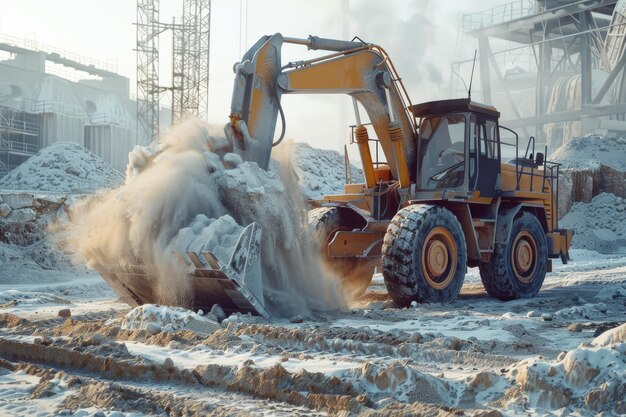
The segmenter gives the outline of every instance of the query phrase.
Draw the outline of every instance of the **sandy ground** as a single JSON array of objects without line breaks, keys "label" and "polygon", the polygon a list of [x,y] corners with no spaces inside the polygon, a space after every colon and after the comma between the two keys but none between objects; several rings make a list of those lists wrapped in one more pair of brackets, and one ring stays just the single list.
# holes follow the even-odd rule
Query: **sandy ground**
[{"label": "sandy ground", "polygon": [[[483,290],[476,270],[469,270],[460,300],[447,304],[423,305],[397,310],[387,297],[381,277],[377,275],[366,294],[354,303],[351,310],[269,321],[251,316],[232,316],[218,325],[212,315],[180,314],[169,308],[149,307],[161,315],[149,326],[125,318],[132,308],[116,301],[116,296],[96,273],[75,274],[57,282],[34,285],[0,285],[0,415],[74,415],[78,416],[201,415],[479,415],[486,410],[497,410],[505,415],[598,415],[583,405],[590,401],[573,398],[556,405],[554,393],[551,407],[528,392],[519,393],[520,360],[557,362],[563,353],[593,340],[601,326],[613,327],[626,321],[626,255],[604,255],[575,249],[570,265],[555,264],[555,271],[549,275],[537,298],[503,303],[489,298]],[[70,308],[71,318],[58,317],[59,310]],[[610,377],[626,378],[622,368]],[[175,320],[183,325],[166,327]]]}]

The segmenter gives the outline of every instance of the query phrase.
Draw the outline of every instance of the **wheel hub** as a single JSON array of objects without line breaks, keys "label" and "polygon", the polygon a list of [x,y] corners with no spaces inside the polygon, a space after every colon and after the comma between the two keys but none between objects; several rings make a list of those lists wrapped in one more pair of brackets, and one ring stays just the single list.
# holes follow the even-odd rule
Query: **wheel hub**
[{"label": "wheel hub", "polygon": [[522,230],[515,238],[513,244],[513,249],[511,254],[512,258],[513,269],[516,277],[521,283],[530,283],[534,277],[534,270],[536,269],[537,245],[533,236],[526,230]]},{"label": "wheel hub", "polygon": [[422,269],[425,278],[429,286],[435,289],[440,290],[447,288],[452,281],[456,271],[457,253],[456,245],[451,233],[445,227],[435,227],[427,235],[424,242],[421,256],[422,262]]},{"label": "wheel hub", "polygon": [[526,241],[522,241],[517,245],[516,264],[517,268],[522,272],[527,272],[530,268],[532,264],[532,249],[530,244]]},{"label": "wheel hub", "polygon": [[448,263],[448,252],[445,246],[442,242],[438,240],[433,241],[429,242],[429,247],[426,249],[428,254],[427,261],[427,268],[431,275],[438,276],[444,273]]}]

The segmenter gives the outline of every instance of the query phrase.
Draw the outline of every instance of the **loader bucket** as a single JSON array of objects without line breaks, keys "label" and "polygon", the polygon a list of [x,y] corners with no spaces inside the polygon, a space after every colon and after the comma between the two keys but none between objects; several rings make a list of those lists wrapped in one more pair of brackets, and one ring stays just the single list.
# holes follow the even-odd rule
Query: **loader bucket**
[{"label": "loader bucket", "polygon": [[[265,307],[263,292],[260,258],[261,236],[261,228],[257,223],[252,223],[244,229],[238,240],[229,262],[225,264],[211,252],[176,252],[186,269],[186,273],[191,283],[193,300],[183,307],[208,311],[214,304],[219,304],[227,315],[233,312],[249,313],[269,318],[270,314]],[[97,265],[96,268],[113,289],[117,292],[124,301],[131,305],[139,305],[147,303],[158,303],[158,297],[151,280],[149,268],[144,265],[118,266],[116,267]]]}]

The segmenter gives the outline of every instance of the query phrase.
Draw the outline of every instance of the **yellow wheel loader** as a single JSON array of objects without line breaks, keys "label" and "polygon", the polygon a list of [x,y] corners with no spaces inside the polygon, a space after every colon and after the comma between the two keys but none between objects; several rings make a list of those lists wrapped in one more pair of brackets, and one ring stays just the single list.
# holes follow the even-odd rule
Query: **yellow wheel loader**
[{"label": "yellow wheel loader", "polygon": [[[545,160],[544,153],[535,152],[535,142],[531,136],[522,156],[518,135],[497,123],[500,115],[495,108],[465,99],[443,100],[413,105],[389,56],[381,47],[356,40],[342,41],[311,36],[307,39],[289,38],[277,34],[260,39],[235,67],[236,77],[230,119],[226,132],[234,151],[266,168],[279,114],[284,136],[285,122],[280,102],[282,94],[347,94],[352,97],[357,124],[353,128],[353,137],[360,153],[365,184],[345,184],[344,194],[325,196],[309,214],[309,223],[319,241],[325,262],[357,292],[366,289],[376,266],[380,266],[389,295],[402,306],[413,301],[450,301],[458,295],[468,266],[479,267],[485,289],[491,296],[504,300],[533,297],[539,290],[554,258],[567,262],[574,231],[558,228],[558,187],[559,165]],[[283,43],[305,45],[308,49],[332,51],[328,55],[282,65],[280,58]],[[372,146],[381,151],[385,161],[373,160]],[[362,122],[361,108],[370,119],[368,125]]]},{"label": "yellow wheel loader", "polygon": [[[545,160],[544,154],[534,151],[534,139],[530,139],[522,156],[518,136],[498,123],[499,113],[495,108],[465,99],[443,100],[413,105],[387,53],[379,46],[358,40],[342,41],[311,36],[305,39],[284,37],[277,34],[260,38],[234,67],[235,77],[229,122],[225,128],[229,150],[267,170],[272,147],[281,141],[285,131],[285,119],[281,104],[282,94],[348,94],[353,100],[356,124],[353,128],[353,138],[360,154],[365,183],[346,184],[343,194],[327,196],[313,203],[308,222],[320,245],[324,260],[353,292],[363,291],[369,285],[374,269],[379,266],[390,296],[398,303],[448,301],[458,296],[468,266],[479,267],[485,289],[491,296],[504,300],[533,297],[539,290],[554,257],[566,262],[574,231],[559,229],[557,214],[559,165]],[[186,254],[197,295],[194,306],[205,308],[220,298],[209,294],[214,285],[206,283],[216,279],[223,288],[219,297],[230,297],[229,309],[243,309],[265,315],[258,275],[242,268],[220,266],[210,253]],[[281,50],[284,43],[306,46],[310,50],[328,50],[328,55],[282,64]],[[274,138],[279,115],[282,131],[278,140]],[[243,244],[238,255],[241,264],[247,255]],[[368,124],[361,121],[363,109],[369,120]],[[136,302],[150,301],[136,295]]]}]

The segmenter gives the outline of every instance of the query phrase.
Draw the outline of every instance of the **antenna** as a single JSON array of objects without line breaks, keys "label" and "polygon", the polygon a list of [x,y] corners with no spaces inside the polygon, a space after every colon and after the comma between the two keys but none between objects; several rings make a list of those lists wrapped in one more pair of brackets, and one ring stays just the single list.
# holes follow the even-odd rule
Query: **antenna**
[{"label": "antenna", "polygon": [[476,59],[477,53],[477,49],[475,49],[475,52],[473,62],[472,70],[471,74],[469,87],[468,92],[468,99],[472,100],[471,99],[471,90],[473,79],[474,72]]}]

